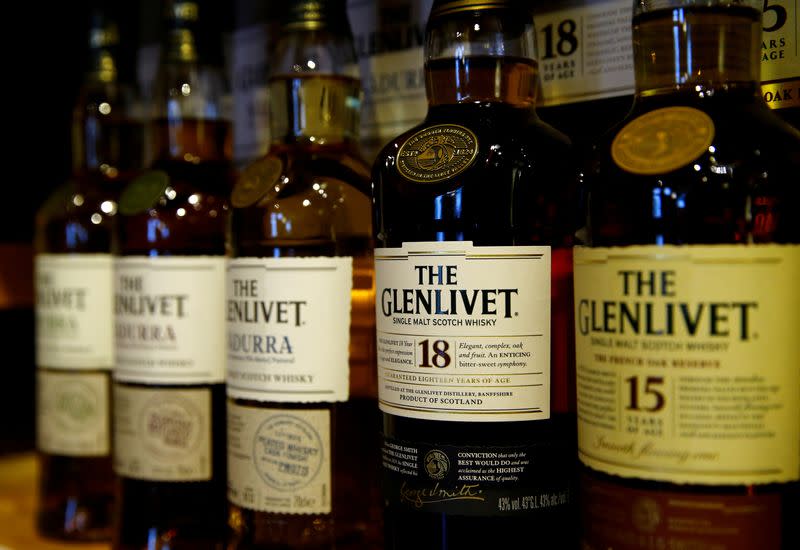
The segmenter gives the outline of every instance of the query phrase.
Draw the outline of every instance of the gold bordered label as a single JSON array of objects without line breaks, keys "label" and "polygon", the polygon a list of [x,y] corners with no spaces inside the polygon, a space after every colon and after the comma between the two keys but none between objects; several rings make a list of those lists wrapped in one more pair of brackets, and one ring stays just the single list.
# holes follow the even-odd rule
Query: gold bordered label
[{"label": "gold bordered label", "polygon": [[612,144],[612,158],[619,167],[628,172],[644,175],[664,174],[682,167],[698,158],[712,143],[715,133],[714,123],[706,113],[692,107],[666,107],[645,114],[635,119],[624,127],[617,135]]},{"label": "gold bordered label", "polygon": [[793,107],[800,107],[800,79],[790,80],[766,84],[762,84],[761,89],[762,96],[769,107],[773,109],[777,109]]},{"label": "gold bordered label", "polygon": [[277,182],[283,172],[283,162],[279,159],[272,156],[258,160],[246,167],[233,189],[231,197],[231,204],[238,209],[250,206],[263,197]]},{"label": "gold bordered label", "polygon": [[397,159],[397,168],[401,175],[407,179],[417,182],[435,182],[445,180],[461,173],[469,167],[477,156],[478,148],[477,138],[473,132],[463,126],[446,124],[426,128],[412,135],[400,148]]}]

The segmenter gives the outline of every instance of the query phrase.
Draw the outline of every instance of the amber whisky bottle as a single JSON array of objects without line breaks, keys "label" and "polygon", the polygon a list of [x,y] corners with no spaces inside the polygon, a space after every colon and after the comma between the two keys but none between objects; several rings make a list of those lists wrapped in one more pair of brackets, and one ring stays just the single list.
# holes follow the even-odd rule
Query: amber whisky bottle
[{"label": "amber whisky bottle", "polygon": [[588,194],[586,245],[575,250],[576,353],[579,455],[584,467],[582,480],[583,542],[586,548],[639,549],[689,547],[780,550],[798,547],[796,523],[800,501],[800,407],[797,326],[800,222],[793,212],[799,198],[800,134],[766,106],[759,89],[762,36],[762,2],[637,2],[633,25],[637,92],[632,113],[597,144],[586,179]]},{"label": "amber whisky bottle", "polygon": [[232,194],[232,255],[227,274],[228,393],[229,549],[365,549],[379,547],[382,532],[378,468],[379,419],[374,364],[374,286],[368,168],[357,149],[360,91],[351,34],[342,2],[286,2],[268,79],[271,146],[266,155],[245,169]]},{"label": "amber whisky bottle", "polygon": [[221,78],[203,58],[211,46],[197,30],[200,16],[198,2],[176,0],[166,4],[166,33],[155,90],[154,117],[151,123],[154,157],[151,169],[126,187],[120,199],[119,257],[115,261],[115,318],[116,364],[114,370],[114,469],[118,476],[117,520],[114,535],[114,549],[217,549],[223,546],[226,514],[225,488],[224,307],[225,243],[231,175],[229,159],[229,125],[220,114]]},{"label": "amber whisky bottle", "polygon": [[37,213],[35,237],[36,255],[37,441],[40,463],[38,530],[45,536],[78,541],[110,539],[114,492],[111,459],[111,370],[114,362],[111,246],[120,190],[142,166],[143,126],[130,118],[133,99],[131,90],[121,83],[117,27],[107,12],[92,13],[89,36],[90,64],[73,113],[73,171],[69,182],[55,191]]},{"label": "amber whisky bottle", "polygon": [[380,407],[383,413],[382,461],[387,547],[432,549],[498,547],[524,540],[543,548],[571,548],[574,500],[575,418],[570,402],[571,328],[571,248],[576,206],[568,161],[570,147],[567,138],[538,119],[536,112],[537,70],[532,19],[525,2],[436,1],[433,5],[426,32],[425,70],[428,112],[424,122],[391,141],[380,153],[373,168],[376,278],[377,356]]}]

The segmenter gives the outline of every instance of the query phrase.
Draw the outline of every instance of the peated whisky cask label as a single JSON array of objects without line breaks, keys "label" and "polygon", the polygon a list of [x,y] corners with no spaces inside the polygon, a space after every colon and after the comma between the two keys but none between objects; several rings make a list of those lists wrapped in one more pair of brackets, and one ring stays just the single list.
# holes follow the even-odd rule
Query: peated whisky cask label
[{"label": "peated whisky cask label", "polygon": [[241,258],[230,260],[227,271],[226,306],[228,357],[227,392],[229,397],[274,402],[328,402],[347,401],[349,394],[349,364],[348,360],[352,279],[352,257],[314,257],[310,258]]},{"label": "peated whisky cask label", "polygon": [[793,107],[800,107],[800,51],[797,46],[800,42],[800,20],[796,0],[764,0],[763,15],[763,30],[761,46],[761,92],[768,106],[774,109]]},{"label": "peated whisky cask label", "polygon": [[37,449],[53,455],[91,457],[108,455],[110,451],[109,379],[107,373],[99,372],[61,372],[45,369],[37,369]]},{"label": "peated whisky cask label", "polygon": [[228,496],[232,503],[248,509],[283,514],[331,514],[332,471],[331,466],[331,427],[330,412],[326,409],[274,409],[242,406],[229,401],[228,408]]},{"label": "peated whisky cask label", "polygon": [[575,296],[579,453],[582,463],[604,473],[656,481],[716,485],[761,484],[797,481],[800,476],[800,393],[800,341],[794,332],[800,324],[800,293],[796,283],[800,274],[800,247],[792,245],[712,245],[704,246],[639,246],[612,248],[575,249]]},{"label": "peated whisky cask label", "polygon": [[162,388],[134,387],[118,384],[114,384],[114,470],[118,475],[135,479],[153,481],[206,481],[211,479],[212,469],[211,424],[211,391],[207,388],[168,389]]},{"label": "peated whisky cask label", "polygon": [[38,254],[35,262],[37,366],[55,369],[111,369],[114,363],[113,317],[113,292],[112,257],[108,254]]},{"label": "peated whisky cask label", "polygon": [[400,416],[432,420],[496,422],[546,419],[550,417],[550,310],[551,302],[550,247],[475,247],[470,241],[457,242],[407,242],[400,248],[380,248],[375,250],[378,363],[380,407],[384,412]]},{"label": "peated whisky cask label", "polygon": [[212,256],[180,257],[124,257],[116,259],[114,304],[117,362],[114,371],[114,379],[118,381],[148,384],[184,384],[217,383],[224,381],[225,366],[223,317],[224,313],[224,292],[225,258]]}]

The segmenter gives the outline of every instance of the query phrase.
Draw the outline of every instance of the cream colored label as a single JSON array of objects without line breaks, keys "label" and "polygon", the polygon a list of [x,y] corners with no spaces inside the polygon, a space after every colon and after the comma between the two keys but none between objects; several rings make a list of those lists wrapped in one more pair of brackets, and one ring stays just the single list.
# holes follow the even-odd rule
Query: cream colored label
[{"label": "cream colored label", "polygon": [[35,259],[37,365],[41,367],[64,369],[111,369],[114,363],[112,298],[113,294],[112,257],[108,254],[40,254]]},{"label": "cream colored label", "polygon": [[126,257],[115,259],[115,335],[117,362],[114,369],[114,380],[147,384],[186,384],[223,382],[225,377],[224,291],[226,258],[217,256],[183,257]]},{"label": "cream colored label", "polygon": [[551,10],[551,5],[562,5],[554,2],[533,4],[538,49],[540,74],[542,86],[542,106],[548,106],[634,94],[633,52],[631,35],[632,3],[627,0],[604,0],[590,1],[583,0],[563,9]]},{"label": "cream colored label", "polygon": [[322,402],[347,401],[349,394],[349,347],[352,271],[352,257],[313,257],[309,258],[240,258],[229,261],[227,280],[227,330],[228,352],[227,394],[232,397],[277,402]]},{"label": "cream colored label", "polygon": [[762,95],[769,106],[776,109],[800,106],[800,48],[800,20],[797,0],[764,0],[762,21],[763,25],[761,48],[761,69]]},{"label": "cream colored label", "polygon": [[671,482],[718,485],[755,484],[796,481],[800,478],[800,341],[795,334],[800,323],[800,247],[793,245],[723,245],[715,246],[644,246],[613,248],[577,248],[574,255],[579,453],[583,464],[613,475]]},{"label": "cream colored label", "polygon": [[380,408],[385,412],[400,416],[435,420],[484,422],[546,419],[550,417],[550,360],[551,252],[549,247],[474,247],[470,241],[457,242],[422,242],[404,243],[402,248],[380,248],[375,250],[376,282],[377,352]]},{"label": "cream colored label", "polygon": [[230,502],[244,508],[266,512],[290,514],[327,514],[331,512],[331,444],[329,411],[325,409],[266,409],[242,406],[229,402],[228,407],[228,494]]},{"label": "cream colored label", "polygon": [[66,456],[104,456],[110,453],[109,374],[100,372],[55,372],[37,368],[37,449],[50,454]]},{"label": "cream colored label", "polygon": [[209,481],[212,475],[211,416],[211,392],[208,388],[190,389],[143,388],[114,384],[114,470],[119,475],[140,480],[161,481]]}]

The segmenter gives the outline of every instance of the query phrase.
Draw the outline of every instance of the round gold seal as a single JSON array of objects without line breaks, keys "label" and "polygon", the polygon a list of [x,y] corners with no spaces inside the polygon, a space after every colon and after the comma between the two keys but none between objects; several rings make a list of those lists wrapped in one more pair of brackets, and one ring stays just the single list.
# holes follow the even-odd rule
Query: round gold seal
[{"label": "round gold seal", "polygon": [[611,151],[614,162],[625,171],[642,175],[653,175],[667,173],[682,167],[695,160],[709,148],[715,135],[715,128],[712,119],[705,113],[695,108],[675,106],[663,108],[644,114],[627,124],[617,135],[613,141]]},{"label": "round gold seal", "polygon": [[473,132],[463,126],[448,124],[428,127],[414,134],[403,143],[397,154],[397,169],[404,178],[417,182],[436,182],[455,176],[468,168],[477,156],[478,148],[477,138]]},{"label": "round gold seal", "polygon": [[280,159],[273,157],[267,157],[257,160],[246,167],[234,186],[231,196],[231,204],[237,208],[245,208],[255,203],[271,190],[282,174],[283,164]]}]

